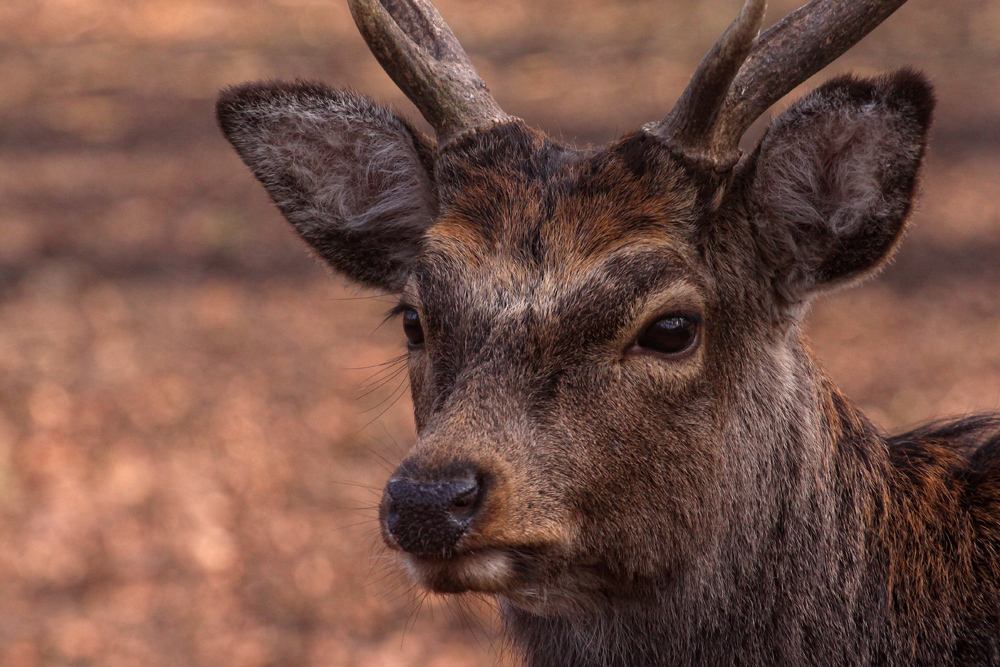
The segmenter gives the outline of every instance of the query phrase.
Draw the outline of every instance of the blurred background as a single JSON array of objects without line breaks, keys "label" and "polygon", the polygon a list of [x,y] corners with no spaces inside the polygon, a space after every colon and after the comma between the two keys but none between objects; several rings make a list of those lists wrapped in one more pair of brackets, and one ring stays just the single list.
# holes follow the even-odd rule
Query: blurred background
[{"label": "blurred background", "polygon": [[[0,6],[0,666],[66,665],[223,666],[502,665],[489,605],[420,599],[385,561],[374,522],[379,487],[414,437],[405,379],[394,360],[404,351],[397,323],[379,326],[390,301],[343,285],[313,262],[215,128],[212,103],[219,88],[249,79],[303,77],[352,87],[417,116],[369,55],[340,0],[5,0]],[[949,413],[998,409],[1000,400],[1000,0],[913,0],[817,80],[850,68],[867,73],[909,64],[931,74],[941,100],[921,205],[906,243],[882,278],[818,303],[808,325],[818,356],[843,388],[888,430]],[[737,12],[739,0],[439,0],[439,6],[506,110],[571,142],[599,144],[667,112],[700,58]],[[771,0],[769,24],[797,6],[797,0]]]}]

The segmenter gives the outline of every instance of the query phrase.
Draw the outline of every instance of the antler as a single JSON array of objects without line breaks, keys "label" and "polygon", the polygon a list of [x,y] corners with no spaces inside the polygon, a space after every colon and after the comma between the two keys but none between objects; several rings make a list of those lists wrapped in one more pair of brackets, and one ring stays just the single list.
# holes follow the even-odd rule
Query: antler
[{"label": "antler", "polygon": [[429,0],[349,0],[350,9],[361,34],[383,68],[435,129],[440,146],[466,131],[510,118],[498,105],[452,32]]},{"label": "antler", "polygon": [[752,123],[774,103],[811,76],[825,67],[862,39],[902,5],[907,0],[813,0],[787,17],[756,39],[747,34],[758,30],[764,9],[765,0],[747,0],[740,15],[702,62],[675,108],[660,122],[646,128],[693,157],[707,159],[723,168],[732,165],[739,155],[738,142]]},{"label": "antler", "polygon": [[663,120],[646,126],[647,130],[665,139],[693,157],[715,157],[707,154],[712,142],[714,132],[723,103],[733,81],[750,52],[759,31],[766,7],[766,0],[746,0],[741,12],[723,35],[702,60],[694,75],[675,106]]},{"label": "antler", "polygon": [[907,1],[901,0],[815,0],[790,14],[756,40],[753,50],[730,89],[723,104],[726,117],[717,130],[716,148],[736,147],[745,130],[773,104],[801,83],[824,68],[866,36]]}]

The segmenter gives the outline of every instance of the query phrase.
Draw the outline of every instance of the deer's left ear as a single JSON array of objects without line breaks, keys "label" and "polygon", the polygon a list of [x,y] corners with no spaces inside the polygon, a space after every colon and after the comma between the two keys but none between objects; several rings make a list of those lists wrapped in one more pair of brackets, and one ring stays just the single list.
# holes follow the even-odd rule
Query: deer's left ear
[{"label": "deer's left ear", "polygon": [[847,76],[834,79],[801,99],[770,126],[750,166],[749,195],[755,236],[779,296],[788,304],[800,303],[816,292],[852,282],[872,273],[891,253],[900,237],[911,209],[934,104],[932,88],[922,75],[906,69],[871,80]]}]

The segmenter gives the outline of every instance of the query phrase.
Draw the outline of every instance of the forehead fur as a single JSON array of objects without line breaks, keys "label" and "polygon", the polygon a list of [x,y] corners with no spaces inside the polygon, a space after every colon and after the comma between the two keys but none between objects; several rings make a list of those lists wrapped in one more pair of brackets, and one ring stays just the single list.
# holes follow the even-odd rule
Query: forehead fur
[{"label": "forehead fur", "polygon": [[442,216],[427,232],[425,249],[430,256],[444,256],[468,266],[496,270],[499,262],[527,271],[574,267],[581,269],[626,246],[637,245],[667,248],[681,246],[694,215],[698,189],[689,174],[653,137],[637,132],[600,151],[578,151],[554,142],[516,120],[463,138],[438,156],[437,182],[450,184],[442,194]]}]

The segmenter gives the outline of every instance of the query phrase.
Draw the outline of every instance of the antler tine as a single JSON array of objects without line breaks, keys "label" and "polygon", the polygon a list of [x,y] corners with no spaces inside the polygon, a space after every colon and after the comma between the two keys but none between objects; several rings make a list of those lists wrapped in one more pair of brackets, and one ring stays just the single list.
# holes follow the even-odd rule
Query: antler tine
[{"label": "antler tine", "polygon": [[349,0],[350,9],[361,34],[383,68],[435,129],[440,145],[444,145],[464,132],[509,118],[498,105],[452,32],[429,0]]},{"label": "antler tine", "polygon": [[648,125],[646,129],[680,148],[687,154],[713,160],[730,156],[712,155],[710,151],[714,128],[725,98],[733,81],[750,52],[761,25],[766,8],[766,0],[746,0],[739,15],[703,59],[682,95],[670,113],[661,121]]},{"label": "antler tine", "polygon": [[712,154],[736,150],[740,139],[749,126],[771,106],[798,85],[825,67],[862,39],[907,1],[905,0],[814,0],[790,14],[756,40],[751,53],[730,87],[725,99],[713,142]]}]

